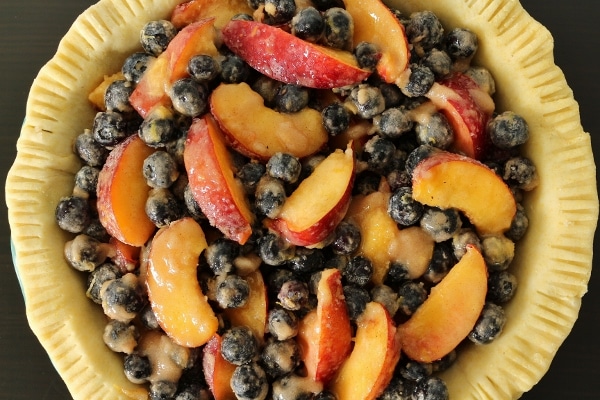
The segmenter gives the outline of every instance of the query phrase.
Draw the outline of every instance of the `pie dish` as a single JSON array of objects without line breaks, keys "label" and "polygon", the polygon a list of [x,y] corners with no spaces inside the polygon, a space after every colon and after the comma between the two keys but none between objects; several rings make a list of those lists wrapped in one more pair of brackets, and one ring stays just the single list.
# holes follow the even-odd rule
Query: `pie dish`
[{"label": "pie dish", "polygon": [[[497,89],[495,100],[499,109],[516,110],[529,122],[532,137],[523,151],[537,166],[541,184],[524,202],[530,221],[530,230],[518,246],[512,270],[519,280],[519,290],[507,308],[508,321],[502,335],[491,345],[466,347],[455,365],[443,375],[453,399],[513,399],[530,389],[547,370],[554,355],[575,322],[591,271],[592,244],[598,213],[595,171],[589,136],[580,125],[578,107],[560,69],[553,62],[551,36],[545,28],[531,18],[517,1],[506,0],[406,1],[389,3],[403,11],[432,10],[447,24],[471,28],[482,40],[475,64],[485,65],[495,78]],[[54,58],[41,70],[32,87],[28,101],[26,117],[18,144],[18,156],[7,178],[6,193],[17,270],[22,282],[30,324],[75,399],[146,397],[146,393],[124,377],[120,357],[106,349],[101,336],[106,321],[100,310],[86,298],[84,277],[68,266],[63,255],[64,243],[71,238],[55,224],[54,209],[59,199],[69,193],[80,162],[71,150],[74,137],[90,125],[96,111],[87,103],[87,95],[104,77],[118,70],[127,56],[137,49],[139,31],[146,21],[167,17],[179,1],[159,0],[140,2],[132,0],[103,0],[83,13],[63,39]]]}]

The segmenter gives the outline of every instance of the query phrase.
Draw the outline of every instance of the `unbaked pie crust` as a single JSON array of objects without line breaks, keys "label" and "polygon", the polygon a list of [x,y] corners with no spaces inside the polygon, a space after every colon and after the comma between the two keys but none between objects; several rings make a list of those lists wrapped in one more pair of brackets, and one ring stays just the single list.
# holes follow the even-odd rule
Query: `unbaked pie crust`
[{"label": "unbaked pie crust", "polygon": [[[535,385],[547,370],[558,348],[569,333],[577,317],[591,272],[592,245],[598,214],[595,168],[589,135],[582,130],[578,107],[560,69],[554,65],[552,36],[542,25],[532,19],[516,0],[403,0],[389,2],[405,12],[428,9],[434,11],[448,28],[460,26],[472,29],[480,38],[480,48],[475,63],[487,67],[495,77],[497,89],[495,99],[499,110],[511,110],[523,115],[530,125],[531,137],[524,150],[538,167],[540,186],[529,194],[524,204],[530,219],[530,229],[519,245],[512,269],[519,279],[519,289],[507,308],[508,321],[502,335],[489,346],[464,346],[456,364],[444,374],[452,399],[515,399]],[[17,144],[18,154],[6,182],[6,196],[16,264],[24,292],[29,323],[75,399],[146,398],[146,392],[124,378],[122,356],[111,352],[101,341],[105,318],[100,308],[85,297],[85,277],[64,262],[63,247],[70,236],[58,228],[53,216],[58,199],[71,193],[74,175],[81,165],[72,151],[73,139],[91,125],[95,113],[86,96],[106,76],[119,70],[126,56],[139,49],[139,31],[146,21],[168,17],[179,0],[103,0],[83,13],[64,37],[55,56],[42,69],[32,86],[27,105],[26,118]]]}]

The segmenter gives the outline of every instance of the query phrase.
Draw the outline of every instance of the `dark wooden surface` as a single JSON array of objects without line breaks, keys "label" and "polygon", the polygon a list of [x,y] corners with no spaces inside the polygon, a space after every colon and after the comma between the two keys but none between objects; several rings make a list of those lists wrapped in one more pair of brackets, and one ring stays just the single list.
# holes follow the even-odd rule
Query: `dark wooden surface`
[{"label": "dark wooden surface", "polygon": [[[1,175],[3,188],[6,174],[15,156],[15,145],[23,118],[26,99],[30,85],[38,70],[54,53],[60,37],[64,34],[77,15],[95,1],[89,0],[1,0],[0,5],[0,122]],[[71,398],[69,393],[27,324],[24,312],[24,305],[11,259],[9,239],[10,235],[6,213],[0,214],[0,399],[43,399],[54,400]],[[600,86],[598,49],[600,49],[600,3],[595,0],[521,0],[525,7],[533,16],[549,28],[555,39],[555,61],[563,70],[580,106],[583,128],[591,134],[596,153],[600,155],[600,118],[598,114]],[[571,399],[600,399],[600,320],[597,316],[600,311],[600,277],[597,272],[592,275],[588,293],[584,298],[580,316],[572,332],[558,352],[547,374],[533,390],[521,397],[526,400]]]}]

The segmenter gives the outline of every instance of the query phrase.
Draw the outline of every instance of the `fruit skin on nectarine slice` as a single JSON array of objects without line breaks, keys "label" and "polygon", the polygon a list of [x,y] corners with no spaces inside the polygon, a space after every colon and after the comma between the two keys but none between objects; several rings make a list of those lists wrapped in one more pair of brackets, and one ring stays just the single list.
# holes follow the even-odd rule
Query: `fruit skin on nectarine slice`
[{"label": "fruit skin on nectarine slice", "polygon": [[367,42],[375,44],[381,53],[381,57],[376,67],[378,73],[387,83],[398,83],[409,65],[410,53],[408,40],[406,36],[404,27],[387,6],[379,0],[344,0],[345,8],[353,18],[354,24],[354,34],[353,41],[355,46],[361,42]]},{"label": "fruit skin on nectarine slice", "polygon": [[206,238],[202,229],[198,223],[189,216],[171,223],[168,227],[160,229],[151,242],[148,259],[148,270],[146,280],[148,296],[152,309],[160,325],[167,335],[176,343],[190,348],[202,346],[214,335],[218,327],[218,321],[215,314],[201,288],[197,278],[198,259],[207,246]]},{"label": "fruit skin on nectarine slice", "polygon": [[236,367],[235,365],[228,362],[222,357],[221,350],[222,337],[216,332],[203,348],[202,366],[205,379],[209,388],[215,400],[236,400],[236,396],[231,388],[230,381]]},{"label": "fruit skin on nectarine slice", "polygon": [[270,157],[279,152],[288,153],[302,159],[319,151],[326,145],[329,136],[323,126],[321,114],[316,110],[307,108],[295,113],[281,113],[265,106],[262,97],[246,83],[238,84],[221,84],[212,93],[210,99],[210,106],[212,115],[219,124],[227,140],[232,148],[249,157],[259,159],[266,162]]},{"label": "fruit skin on nectarine slice", "polygon": [[194,119],[189,129],[184,150],[184,162],[193,196],[210,223],[224,234],[228,238],[244,245],[252,233],[252,224],[254,220],[254,216],[250,209],[244,187],[234,176],[232,162],[221,131],[216,123],[208,113],[204,117]]},{"label": "fruit skin on nectarine slice", "polygon": [[355,164],[354,153],[350,145],[345,151],[336,150],[324,159],[307,178],[303,180],[285,202],[280,213],[275,220],[265,219],[266,226],[276,231],[291,243],[299,246],[316,247],[331,234],[347,212],[350,201],[355,174]]},{"label": "fruit skin on nectarine slice", "polygon": [[316,381],[326,384],[330,381],[342,363],[350,353],[352,345],[352,332],[346,304],[343,292],[341,272],[337,269],[326,269],[321,274],[317,289],[317,308],[305,316],[300,323],[298,337],[298,342],[302,351],[302,357],[309,377]]},{"label": "fruit skin on nectarine slice", "polygon": [[155,151],[144,143],[137,135],[132,135],[114,148],[109,155],[98,177],[97,192],[97,207],[100,222],[111,236],[124,243],[137,247],[142,247],[154,232],[156,227],[148,217],[145,211],[145,205],[150,189],[143,175],[142,167],[145,159]]},{"label": "fruit skin on nectarine slice", "polygon": [[350,85],[358,83],[369,77],[372,72],[360,68],[352,54],[348,52],[318,45],[299,38],[277,27],[255,21],[233,20],[225,25],[222,30],[223,40],[226,46],[243,59],[252,67],[268,77],[283,82],[318,89],[328,89]]},{"label": "fruit skin on nectarine slice", "polygon": [[412,186],[414,199],[424,204],[444,209],[455,208],[462,211],[480,234],[501,234],[509,228],[516,212],[516,203],[512,192],[505,182],[490,168],[474,159],[461,155],[444,151],[440,151],[420,162],[413,171]]},{"label": "fruit skin on nectarine slice", "polygon": [[220,29],[234,16],[238,14],[248,14],[252,15],[253,11],[248,4],[248,0],[191,0],[180,4],[175,7],[171,16],[171,21],[177,29],[181,29],[190,24],[209,17],[215,17],[215,28]]},{"label": "fruit skin on nectarine slice", "polygon": [[396,333],[397,329],[390,315],[383,305],[377,302],[369,302],[363,312],[357,320],[357,328],[354,347],[349,357],[341,366],[329,389],[335,394],[338,400],[372,400],[377,398],[391,381],[395,367],[401,356],[401,348]]},{"label": "fruit skin on nectarine slice", "polygon": [[430,295],[407,322],[398,327],[398,336],[402,346],[402,350],[413,360],[427,363],[440,359],[452,351],[461,341],[465,339],[474,326],[483,308],[487,291],[487,268],[483,257],[477,248],[472,245],[467,245],[466,253],[450,271],[442,281],[432,288]]}]

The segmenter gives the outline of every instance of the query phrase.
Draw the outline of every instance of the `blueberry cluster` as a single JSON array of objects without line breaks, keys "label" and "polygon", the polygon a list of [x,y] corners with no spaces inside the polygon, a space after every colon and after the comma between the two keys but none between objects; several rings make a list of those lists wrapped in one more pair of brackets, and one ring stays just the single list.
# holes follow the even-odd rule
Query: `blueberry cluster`
[{"label": "blueberry cluster", "polygon": [[[197,400],[210,398],[202,377],[200,351],[175,345],[163,332],[148,302],[138,264],[144,253],[124,263],[113,242],[100,222],[94,204],[99,173],[112,149],[132,135],[137,135],[155,151],[143,161],[143,175],[150,189],[145,211],[158,230],[187,215],[209,229],[207,220],[191,192],[183,163],[183,150],[190,120],[206,112],[211,89],[222,83],[247,82],[263,98],[266,105],[281,113],[295,113],[311,106],[321,112],[323,126],[333,141],[344,135],[362,140],[352,194],[360,197],[388,188],[387,214],[400,228],[419,227],[436,243],[427,269],[421,277],[411,277],[407,266],[392,261],[381,285],[373,285],[373,262],[359,252],[363,237],[357,222],[345,218],[328,239],[315,249],[293,245],[258,223],[248,243],[241,245],[216,233],[199,260],[198,280],[220,318],[220,355],[235,367],[230,386],[239,399],[263,399],[270,393],[274,399],[290,399],[285,393],[295,393],[294,399],[334,399],[332,392],[306,384],[298,339],[299,321],[316,306],[316,283],[325,268],[341,270],[344,295],[350,319],[354,324],[370,301],[380,302],[400,323],[410,318],[464,253],[467,244],[480,248],[489,270],[487,303],[468,340],[486,345],[501,333],[506,319],[502,306],[514,296],[518,282],[509,269],[514,253],[514,245],[527,231],[528,219],[520,199],[538,183],[534,163],[519,154],[519,147],[529,139],[526,120],[511,111],[492,116],[487,127],[491,149],[482,160],[509,184],[519,204],[512,226],[504,235],[481,236],[459,210],[428,207],[413,199],[411,183],[413,170],[420,161],[441,150],[452,149],[454,131],[446,116],[434,109],[428,118],[415,118],[415,109],[428,105],[426,95],[436,81],[458,70],[469,76],[484,90],[493,95],[495,85],[488,70],[470,65],[478,46],[478,37],[468,29],[445,30],[436,15],[428,11],[406,15],[393,10],[404,26],[413,52],[405,86],[386,83],[376,73],[359,85],[335,89],[325,101],[312,89],[281,83],[256,73],[243,60],[223,46],[218,56],[194,55],[188,66],[189,77],[174,82],[168,94],[173,108],[158,106],[142,118],[130,105],[129,97],[150,64],[164,51],[177,31],[169,21],[152,21],[143,28],[139,40],[144,51],[129,55],[122,67],[122,78],[111,83],[106,90],[103,109],[96,114],[91,128],[78,135],[73,148],[83,164],[75,177],[73,194],[60,200],[55,215],[59,227],[75,236],[65,245],[65,257],[73,268],[88,273],[86,296],[102,307],[109,320],[102,337],[109,348],[124,355],[124,373],[131,382],[148,385],[151,399]],[[304,40],[352,52],[362,68],[374,70],[381,54],[373,43],[352,44],[354,20],[338,0],[313,0],[313,5],[297,10],[294,0],[248,1],[258,13],[233,17],[244,19],[260,18],[265,23],[289,27],[290,32]],[[277,217],[291,192],[314,170],[329,149],[301,160],[283,151],[265,161],[247,158],[231,150],[236,179],[242,184],[258,220]],[[450,367],[457,355],[454,351],[443,359],[425,365],[403,357],[381,399],[420,398],[440,400],[449,398],[446,386],[436,374]],[[248,327],[232,326],[224,311],[245,306],[251,293],[247,274],[260,270],[268,286],[269,305],[266,337],[258,338]],[[167,351],[178,381],[157,378],[156,351]],[[158,350],[142,343],[149,331],[157,338]]]}]

